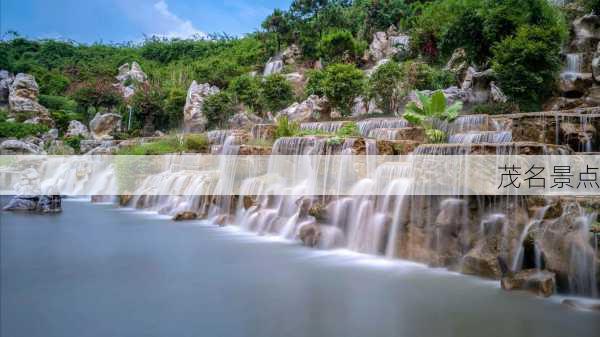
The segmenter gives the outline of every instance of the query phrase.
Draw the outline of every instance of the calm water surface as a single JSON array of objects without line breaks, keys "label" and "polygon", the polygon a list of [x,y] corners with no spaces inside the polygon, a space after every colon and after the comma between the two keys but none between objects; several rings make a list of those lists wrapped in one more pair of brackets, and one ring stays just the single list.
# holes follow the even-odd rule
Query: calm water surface
[{"label": "calm water surface", "polygon": [[265,337],[326,336],[361,337],[392,336],[396,337],[543,336],[600,336],[600,315],[596,313],[573,311],[559,304],[559,300],[544,300],[522,293],[505,293],[494,283],[402,262],[391,262],[350,253],[314,251],[288,243],[198,223],[175,223],[170,220],[116,209],[111,206],[70,201],[65,203],[63,214],[52,216],[0,213],[0,337],[93,337],[138,336]]}]

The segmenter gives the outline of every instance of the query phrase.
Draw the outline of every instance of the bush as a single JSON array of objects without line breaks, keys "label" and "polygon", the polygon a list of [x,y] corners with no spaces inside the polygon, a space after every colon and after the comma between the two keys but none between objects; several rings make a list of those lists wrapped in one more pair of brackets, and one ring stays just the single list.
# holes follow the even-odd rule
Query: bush
[{"label": "bush", "polygon": [[72,136],[64,138],[64,143],[72,148],[77,152],[81,151],[80,150],[81,140],[85,139],[80,135],[76,135],[78,136]]},{"label": "bush", "polygon": [[38,124],[29,124],[14,122],[0,121],[0,138],[15,138],[20,139],[24,138],[28,136],[36,136],[44,133],[48,131],[48,127],[44,125]]},{"label": "bush", "polygon": [[160,87],[152,84],[139,85],[135,93],[132,97],[130,103],[137,121],[142,123],[142,135],[147,136],[151,136],[155,130],[155,122],[164,111],[163,102],[164,95]]},{"label": "bush", "polygon": [[180,128],[183,117],[182,111],[186,101],[187,94],[185,90],[177,87],[172,87],[168,92],[164,100],[163,105],[164,113],[157,116],[156,123],[157,125],[162,126],[162,130],[167,130],[176,128]]},{"label": "bush", "polygon": [[189,134],[184,137],[184,143],[183,145],[186,151],[191,152],[195,152],[199,153],[203,152],[207,152],[209,148],[209,142],[207,137],[203,134]]},{"label": "bush", "polygon": [[434,68],[423,62],[415,61],[406,61],[402,66],[405,80],[406,90],[441,90],[455,84],[456,80],[453,74],[446,70]]},{"label": "bush", "polygon": [[218,93],[210,96],[205,99],[203,106],[203,112],[207,119],[208,123],[208,128],[223,127],[227,121],[233,114],[234,106],[230,96],[227,92],[223,91]]},{"label": "bush", "polygon": [[265,107],[270,111],[273,112],[279,111],[285,108],[293,101],[294,95],[293,89],[290,83],[282,75],[276,74],[275,75],[271,75],[265,78],[262,84],[261,92]]},{"label": "bush", "polygon": [[67,97],[62,96],[44,95],[39,95],[39,103],[45,107],[50,110],[67,110],[72,111],[76,110],[77,106],[77,102]]},{"label": "bush", "polygon": [[371,76],[368,83],[370,97],[376,100],[377,105],[381,108],[384,113],[397,113],[401,102],[406,93],[403,89],[404,72],[398,63],[390,61],[378,68]]},{"label": "bush", "polygon": [[584,6],[586,10],[595,14],[598,15],[600,14],[600,0],[584,0]]},{"label": "bush", "polygon": [[359,96],[363,93],[365,84],[365,77],[364,73],[353,65],[349,64],[334,64],[327,67],[324,72],[326,73],[322,82],[322,90],[333,108],[338,108],[344,117],[351,114],[351,110],[355,98]]},{"label": "bush", "polygon": [[312,95],[316,95],[321,97],[325,96],[324,83],[326,76],[325,72],[321,70],[311,70],[307,72],[308,81],[305,88],[305,92],[306,96]]},{"label": "bush", "polygon": [[360,137],[360,133],[357,122],[350,122],[345,124],[336,132],[336,136],[339,137],[343,138],[352,137]]},{"label": "bush", "polygon": [[341,30],[336,30],[324,35],[321,39],[319,45],[319,53],[320,55],[326,63],[345,62],[353,62],[358,59],[366,47],[364,43],[357,42],[349,31]]},{"label": "bush", "polygon": [[298,135],[300,131],[300,125],[296,122],[290,122],[286,116],[282,116],[278,118],[274,138],[277,139],[283,137],[292,137]]},{"label": "bush", "polygon": [[158,140],[153,142],[136,145],[129,147],[120,148],[117,154],[122,155],[159,155],[175,153],[179,153],[184,151],[184,147],[182,143],[178,137],[174,136],[169,136]]},{"label": "bush", "polygon": [[256,112],[262,111],[262,106],[260,96],[261,83],[258,77],[247,75],[242,75],[232,80],[229,84],[228,90],[232,93],[233,99],[235,103],[242,103],[251,109]]},{"label": "bush", "polygon": [[536,108],[541,102],[552,94],[553,84],[561,68],[560,51],[561,42],[560,33],[557,29],[551,30],[538,27],[525,26],[519,29],[516,36],[507,38],[494,47],[493,69],[496,73],[499,85],[503,88],[505,93],[522,107],[527,110]]}]

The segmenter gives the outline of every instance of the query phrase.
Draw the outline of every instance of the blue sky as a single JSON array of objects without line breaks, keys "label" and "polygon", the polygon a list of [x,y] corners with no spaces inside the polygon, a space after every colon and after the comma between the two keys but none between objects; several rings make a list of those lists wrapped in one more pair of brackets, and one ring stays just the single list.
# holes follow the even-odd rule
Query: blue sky
[{"label": "blue sky", "polygon": [[258,28],[263,19],[276,8],[287,9],[292,0],[228,0],[216,1],[194,0],[0,0],[0,30],[3,34],[11,30],[30,38],[64,38],[86,43],[97,42],[115,42],[140,41],[144,35],[157,35],[173,37],[189,37],[195,34],[202,34],[214,32],[225,32],[232,35],[240,35],[251,32]]}]

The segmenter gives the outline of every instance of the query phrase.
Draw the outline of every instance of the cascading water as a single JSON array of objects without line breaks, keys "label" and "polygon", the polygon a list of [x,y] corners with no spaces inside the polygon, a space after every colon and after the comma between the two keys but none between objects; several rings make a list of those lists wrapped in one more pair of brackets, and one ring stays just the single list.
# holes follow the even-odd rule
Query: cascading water
[{"label": "cascading water", "polygon": [[333,122],[323,122],[301,123],[300,125],[300,129],[303,130],[318,131],[328,133],[334,133],[338,131],[343,125],[348,123],[343,121],[335,121]]},{"label": "cascading water", "polygon": [[566,56],[566,66],[564,70],[561,75],[562,78],[568,80],[572,80],[580,74],[582,70],[582,66],[583,54],[579,53],[567,53]]},{"label": "cascading water", "polygon": [[463,144],[488,143],[498,144],[499,143],[507,143],[512,142],[512,132],[508,131],[483,131],[481,132],[477,132],[459,133],[449,136],[448,143]]},{"label": "cascading water", "polygon": [[365,137],[369,136],[370,132],[375,129],[388,129],[409,127],[410,125],[407,121],[401,118],[373,118],[357,122],[361,136]]},{"label": "cascading water", "polygon": [[264,73],[263,71],[263,76],[268,76],[279,73],[282,71],[283,67],[283,62],[281,58],[281,56],[276,56],[271,58],[270,58],[265,66]]}]

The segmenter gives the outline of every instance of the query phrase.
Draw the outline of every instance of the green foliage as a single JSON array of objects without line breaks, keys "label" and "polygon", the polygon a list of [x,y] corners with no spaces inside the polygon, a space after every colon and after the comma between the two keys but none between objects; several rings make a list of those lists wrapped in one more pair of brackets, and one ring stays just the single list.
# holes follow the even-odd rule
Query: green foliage
[{"label": "green foliage", "polygon": [[78,136],[72,136],[64,138],[64,143],[72,148],[77,152],[79,152],[80,148],[81,142],[84,138],[80,135],[76,135]]},{"label": "green foliage", "polygon": [[593,13],[597,15],[600,14],[600,0],[584,0],[583,3],[584,6],[586,10]]},{"label": "green foliage", "polygon": [[493,49],[494,56],[493,61],[493,68],[497,75],[498,82],[508,96],[522,106],[525,110],[534,108],[552,93],[553,84],[561,67],[560,53],[560,33],[557,29],[552,30],[538,27],[526,26],[520,28],[515,37],[510,37],[497,44]]},{"label": "green foliage", "polygon": [[207,136],[204,134],[189,134],[184,137],[183,145],[184,149],[188,152],[194,152],[199,153],[208,152],[209,148],[209,142]]},{"label": "green foliage", "polygon": [[84,121],[84,117],[82,114],[72,110],[53,110],[55,111],[50,111],[51,117],[54,120],[56,128],[63,133],[68,129],[69,122],[73,120]]},{"label": "green foliage", "polygon": [[321,97],[325,96],[325,87],[324,85],[326,77],[326,73],[321,70],[311,70],[307,72],[308,80],[305,89],[305,93],[308,97],[308,95],[316,95]]},{"label": "green foliage", "polygon": [[29,124],[14,122],[8,122],[5,120],[0,121],[0,138],[15,138],[20,139],[24,138],[28,136],[35,136],[40,135],[48,131],[48,127],[40,124]]},{"label": "green foliage", "polygon": [[211,129],[212,128],[223,127],[229,118],[233,115],[234,107],[232,100],[229,94],[224,91],[218,93],[210,96],[205,99],[203,106],[203,112],[207,119],[208,123],[208,128]]},{"label": "green foliage", "polygon": [[442,91],[436,91],[430,97],[417,91],[417,95],[420,104],[418,106],[414,101],[407,104],[403,117],[412,124],[424,127],[429,141],[433,143],[440,143],[446,141],[446,136],[444,132],[434,128],[434,120],[447,121],[452,121],[457,118],[463,106],[463,102],[458,101],[447,107],[446,99]]},{"label": "green foliage", "polygon": [[397,113],[402,99],[405,95],[406,91],[403,87],[404,73],[402,67],[397,63],[393,61],[390,61],[381,66],[370,76],[368,83],[370,97],[375,99],[378,106],[385,113]]},{"label": "green foliage", "polygon": [[265,106],[268,110],[273,112],[281,110],[288,106],[294,99],[294,93],[291,85],[284,76],[277,74],[271,75],[265,78],[262,84],[261,92]]},{"label": "green foliage", "polygon": [[498,103],[480,104],[474,107],[472,111],[475,114],[486,114],[490,115],[511,114],[520,112],[519,107],[516,103],[508,102],[506,103]]},{"label": "green foliage", "polygon": [[165,137],[152,142],[135,145],[130,147],[126,147],[119,149],[117,154],[122,155],[158,155],[178,153],[185,151],[185,147],[184,146],[181,138],[176,136],[171,136]]},{"label": "green foliage", "polygon": [[360,137],[360,133],[357,122],[348,122],[350,123],[345,123],[342,127],[337,130],[336,135],[338,137],[344,138],[351,137]]},{"label": "green foliage", "polygon": [[146,136],[151,136],[155,130],[155,121],[160,115],[164,113],[164,108],[163,103],[164,95],[160,87],[150,84],[138,86],[138,87],[135,93],[132,97],[130,103],[134,113],[133,115],[136,121],[143,123],[142,135]]},{"label": "green foliage", "polygon": [[455,84],[456,80],[453,74],[446,70],[435,68],[423,62],[417,61],[406,61],[402,65],[404,76],[404,83],[407,90],[440,90]]},{"label": "green foliage", "polygon": [[274,138],[277,139],[283,137],[292,137],[298,135],[300,130],[300,125],[296,122],[290,122],[286,116],[282,116],[277,119],[277,123]]},{"label": "green foliage", "polygon": [[39,95],[39,103],[45,107],[50,110],[67,110],[72,111],[76,110],[77,106],[77,102],[67,97],[61,96],[43,95]]},{"label": "green foliage", "polygon": [[248,107],[252,110],[256,112],[262,111],[261,90],[262,83],[258,77],[249,75],[243,75],[236,78],[230,82],[228,89],[231,93],[235,103],[241,103]]},{"label": "green foliage", "polygon": [[103,79],[96,79],[80,83],[74,90],[72,97],[83,110],[87,112],[91,108],[97,109],[100,108],[107,108],[109,110],[122,103],[122,98],[119,91],[111,84],[110,79],[105,78]]},{"label": "green foliage", "polygon": [[366,44],[356,41],[351,32],[344,30],[334,30],[322,36],[319,45],[319,54],[326,63],[345,62],[353,62],[361,56],[363,51],[366,49]]},{"label": "green foliage", "polygon": [[351,110],[354,99],[363,93],[365,84],[365,75],[353,65],[349,64],[334,64],[327,67],[324,71],[324,78],[321,82],[322,88],[320,89],[328,99],[332,107],[339,109],[343,116],[347,116],[351,114]]},{"label": "green foliage", "polygon": [[182,111],[186,101],[186,96],[187,94],[185,90],[178,87],[172,87],[168,92],[164,100],[163,105],[163,113],[156,117],[156,124],[162,127],[163,130],[175,129],[180,127],[183,117]]}]

